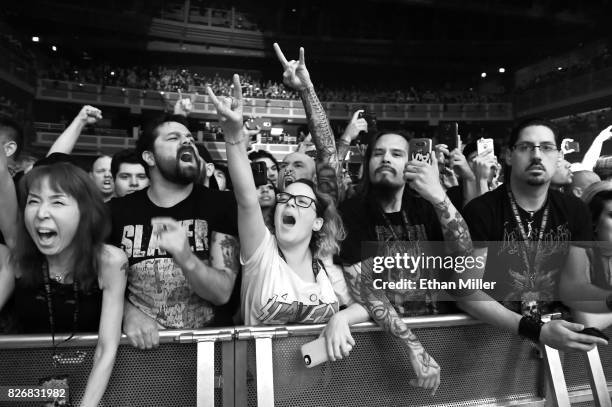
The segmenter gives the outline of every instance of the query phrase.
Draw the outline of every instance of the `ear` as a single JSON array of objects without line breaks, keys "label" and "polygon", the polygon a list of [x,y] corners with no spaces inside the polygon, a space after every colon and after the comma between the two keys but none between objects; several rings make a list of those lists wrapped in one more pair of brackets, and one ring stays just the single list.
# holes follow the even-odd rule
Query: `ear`
[{"label": "ear", "polygon": [[150,167],[154,167],[155,165],[155,160],[151,151],[146,150],[144,151],[143,151],[141,156],[145,163]]},{"label": "ear", "polygon": [[573,195],[579,198],[581,198],[583,194],[583,189],[580,187],[573,187],[572,190],[571,189]]},{"label": "ear", "polygon": [[324,223],[324,222],[323,218],[318,217],[316,218],[315,218],[312,229],[315,233],[316,232],[320,231]]},{"label": "ear", "polygon": [[507,166],[511,166],[512,151],[511,148],[507,148],[505,152],[505,161]]},{"label": "ear", "polygon": [[206,177],[210,178],[213,174],[215,169],[214,163],[208,163],[206,164],[205,165]]},{"label": "ear", "polygon": [[14,141],[6,141],[8,142],[4,143],[4,150],[7,158],[13,156],[16,152],[18,147],[16,142]]}]

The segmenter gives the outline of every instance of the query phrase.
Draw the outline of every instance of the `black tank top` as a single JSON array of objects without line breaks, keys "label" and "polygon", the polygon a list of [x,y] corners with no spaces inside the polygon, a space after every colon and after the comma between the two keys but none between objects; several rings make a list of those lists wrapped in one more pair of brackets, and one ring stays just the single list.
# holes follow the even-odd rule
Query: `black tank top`
[{"label": "black tank top", "polygon": [[[22,333],[51,333],[48,306],[43,282],[37,287],[26,286],[21,279],[16,279],[16,283],[14,295],[15,303],[15,314]],[[61,284],[51,279],[50,284],[52,293],[55,328],[55,333],[72,333],[75,306],[74,305],[73,284]],[[102,303],[102,293],[96,281],[89,292],[79,291],[79,315],[77,325],[77,332],[98,332]]]}]

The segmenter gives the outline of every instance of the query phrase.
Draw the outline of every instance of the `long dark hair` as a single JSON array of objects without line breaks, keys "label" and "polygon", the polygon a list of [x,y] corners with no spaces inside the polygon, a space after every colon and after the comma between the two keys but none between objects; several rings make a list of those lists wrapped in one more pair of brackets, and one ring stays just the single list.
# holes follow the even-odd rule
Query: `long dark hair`
[{"label": "long dark hair", "polygon": [[65,193],[75,199],[78,205],[80,217],[78,226],[71,244],[74,248],[72,269],[73,277],[79,282],[81,290],[89,290],[98,276],[98,265],[103,245],[110,232],[110,227],[107,209],[102,196],[85,171],[69,163],[56,163],[36,167],[26,174],[21,182],[19,190],[20,225],[18,230],[17,245],[12,258],[13,264],[17,267],[25,284],[35,286],[42,282],[41,270],[45,257],[38,249],[25,227],[23,216],[29,192],[33,189],[39,188],[44,180],[48,180],[51,189]]}]

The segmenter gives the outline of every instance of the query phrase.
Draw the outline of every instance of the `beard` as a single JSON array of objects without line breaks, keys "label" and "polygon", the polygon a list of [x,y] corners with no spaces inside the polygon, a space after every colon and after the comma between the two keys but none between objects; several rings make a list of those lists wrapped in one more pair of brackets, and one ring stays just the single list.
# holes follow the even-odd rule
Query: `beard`
[{"label": "beard", "polygon": [[398,186],[385,180],[383,182],[371,183],[371,193],[373,193],[376,198],[383,202],[385,202],[394,199],[397,192],[403,185]]},{"label": "beard", "polygon": [[[156,156],[155,158],[160,174],[167,180],[173,183],[183,185],[187,185],[198,180],[200,176],[200,164],[193,148],[194,147],[187,146],[179,148],[175,159],[165,159]],[[181,156],[186,153],[191,153],[191,161],[182,161]]]}]

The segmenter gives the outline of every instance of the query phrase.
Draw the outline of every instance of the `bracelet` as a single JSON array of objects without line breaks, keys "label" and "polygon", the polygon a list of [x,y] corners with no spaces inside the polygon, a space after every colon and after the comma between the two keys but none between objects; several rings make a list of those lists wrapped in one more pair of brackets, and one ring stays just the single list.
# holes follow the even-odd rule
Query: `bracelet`
[{"label": "bracelet", "polygon": [[538,344],[541,330],[544,323],[531,317],[523,316],[519,323],[519,327],[518,331],[519,335],[531,340]]},{"label": "bracelet", "polygon": [[611,294],[607,296],[605,301],[606,303],[607,308],[612,311],[612,294]]}]

